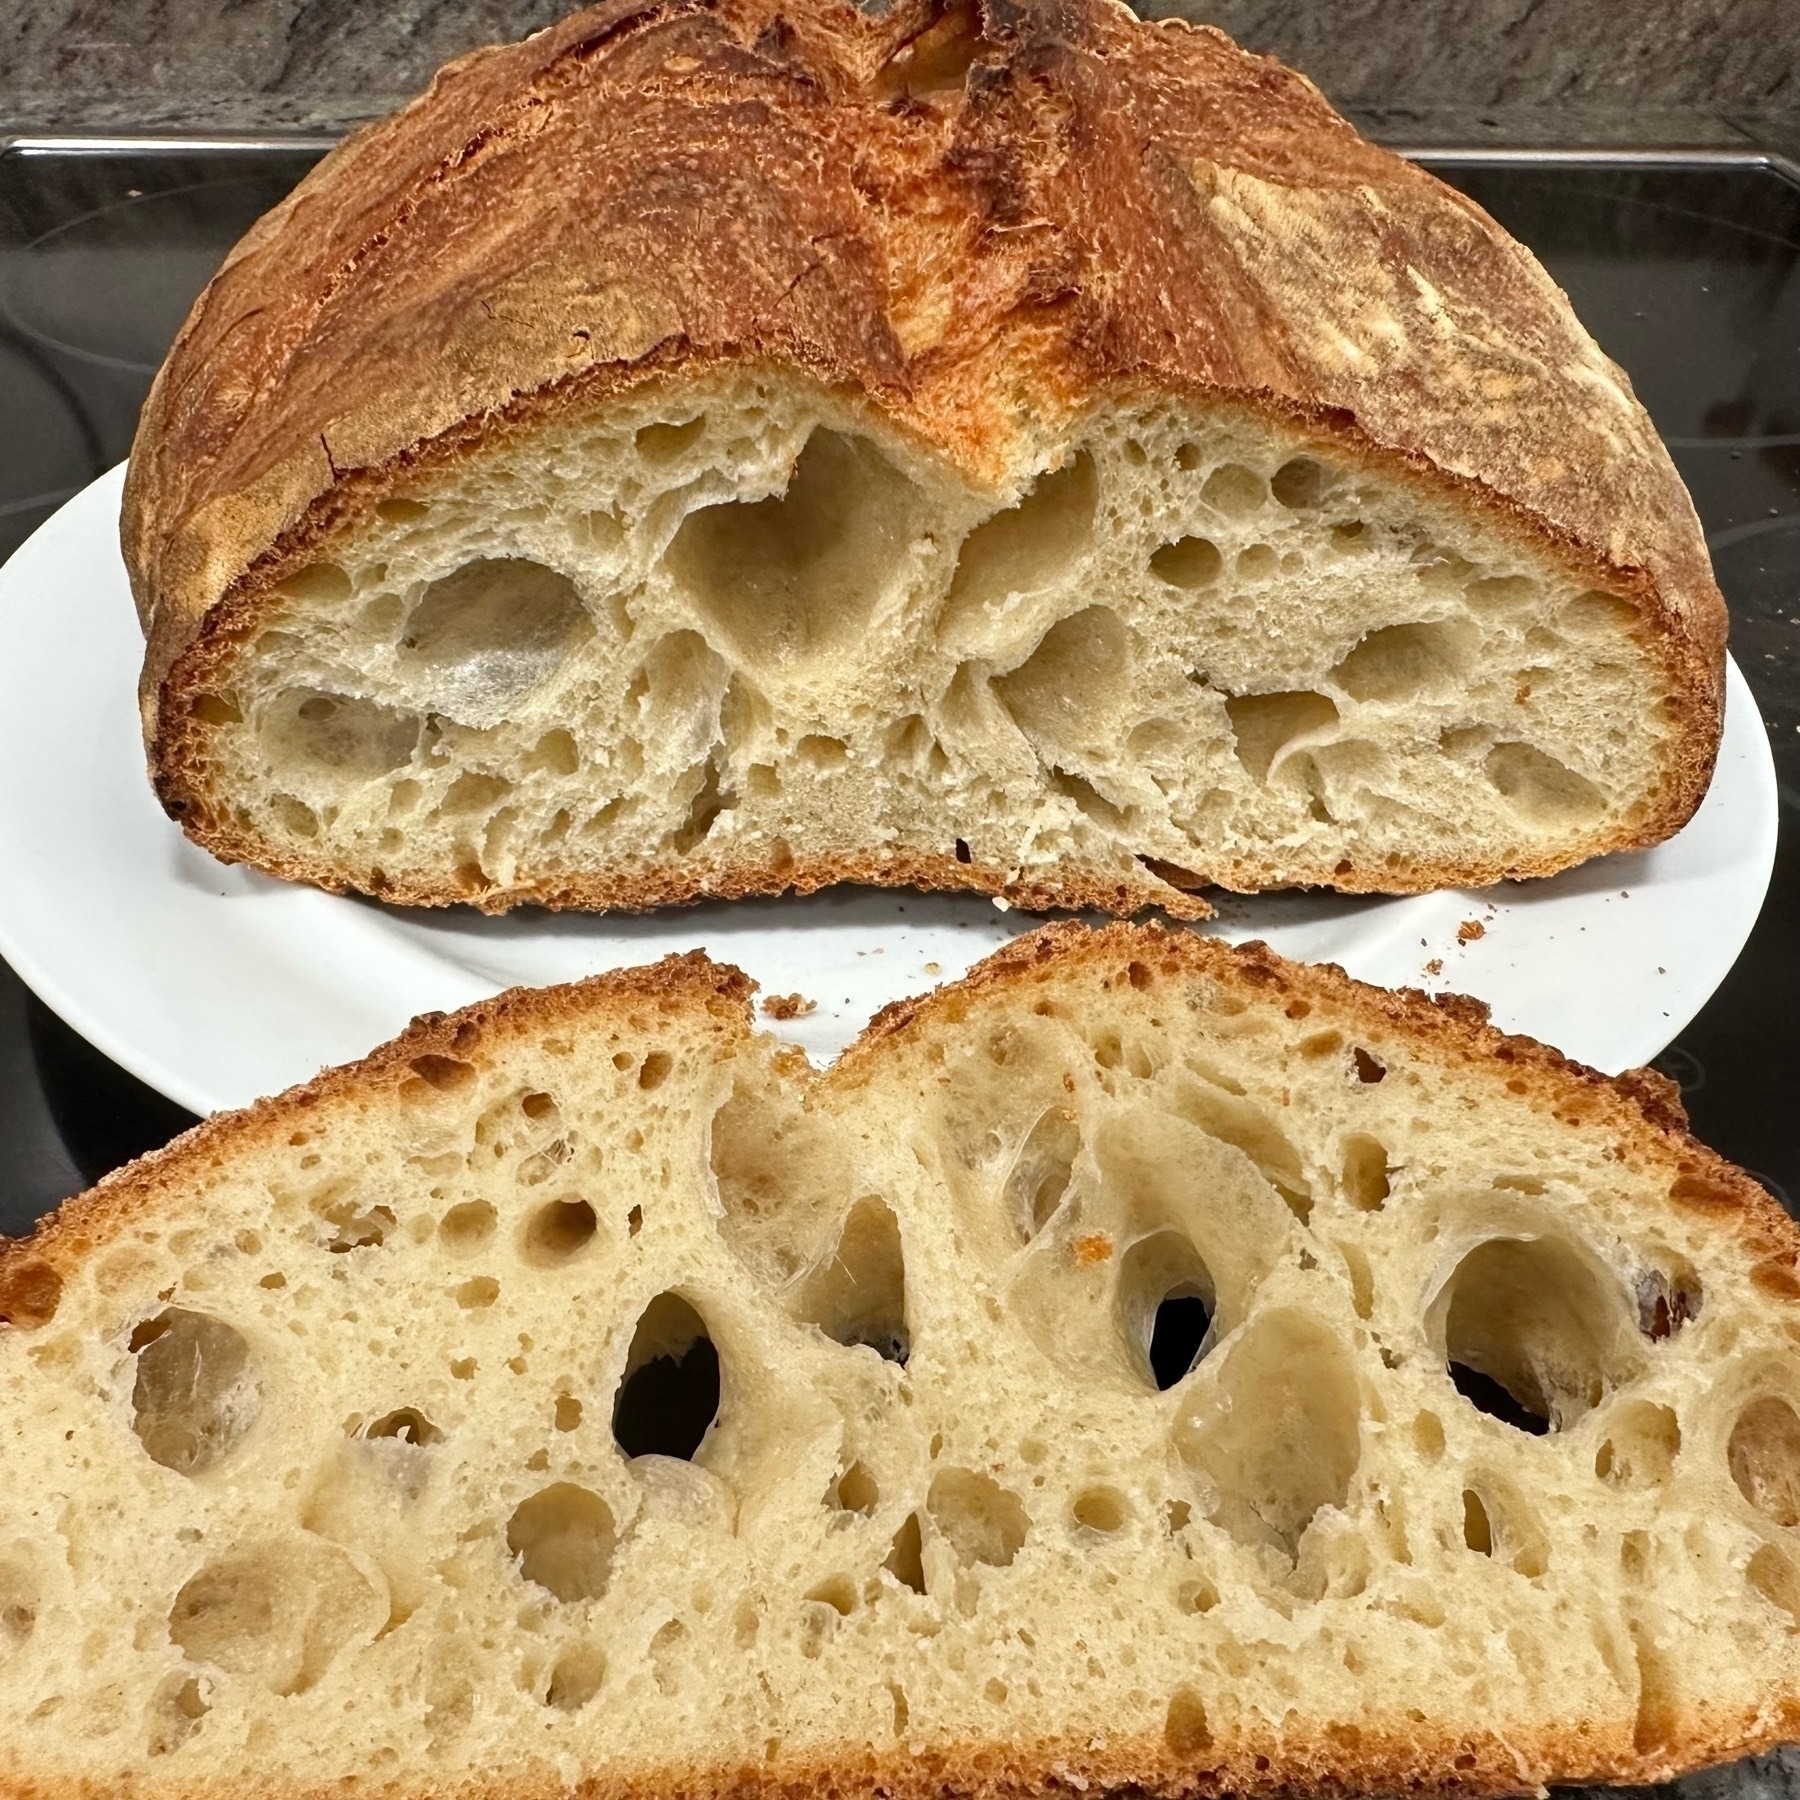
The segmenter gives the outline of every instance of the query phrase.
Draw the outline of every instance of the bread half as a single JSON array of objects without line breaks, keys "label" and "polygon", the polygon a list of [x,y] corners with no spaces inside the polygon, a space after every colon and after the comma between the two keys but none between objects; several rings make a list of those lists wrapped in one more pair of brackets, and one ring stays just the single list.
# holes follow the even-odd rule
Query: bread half
[{"label": "bread half", "polygon": [[1613,1082],[1484,1026],[1477,1006],[1362,988],[1340,974],[1153,928],[1063,926],[1020,940],[949,989],[887,1011],[829,1072],[752,1029],[746,978],[699,955],[425,1019],[365,1062],[200,1129],[77,1200],[1,1260],[0,1792],[22,1793],[715,1796],[783,1792],[1028,1796],[1063,1788],[1196,1794],[1515,1792],[1568,1781],[1656,1782],[1800,1728],[1800,1235],[1765,1193],[1688,1137],[1668,1086],[1646,1073]]},{"label": "bread half", "polygon": [[1206,883],[1397,892],[1539,874],[1673,833],[1703,795],[1719,736],[1725,618],[1691,505],[1645,414],[1538,264],[1472,203],[1355,134],[1304,79],[1202,27],[1141,22],[1110,0],[895,6],[879,19],[827,0],[608,0],[533,38],[452,64],[421,100],[342,147],[248,235],[196,306],[147,404],[127,485],[123,540],[149,642],[142,694],[151,768],[165,806],[209,850],[299,879],[421,904],[629,907],[853,881],[975,888],[1024,904],[1203,914]]}]

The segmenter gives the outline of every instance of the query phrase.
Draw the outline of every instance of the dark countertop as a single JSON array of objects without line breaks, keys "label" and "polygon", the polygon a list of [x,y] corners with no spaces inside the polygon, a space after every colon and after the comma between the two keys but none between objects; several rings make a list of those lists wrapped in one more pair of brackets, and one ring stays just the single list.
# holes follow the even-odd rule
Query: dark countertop
[{"label": "dark countertop", "polygon": [[[1252,50],[1276,55],[1315,78],[1339,107],[1387,141],[1399,143],[1794,145],[1800,138],[1800,8],[1784,0],[1332,0],[1139,0],[1142,12],[1214,22]],[[558,0],[199,0],[11,0],[0,20],[0,130],[336,131],[382,113],[424,86],[441,62],[485,42],[522,36],[572,9]]]}]

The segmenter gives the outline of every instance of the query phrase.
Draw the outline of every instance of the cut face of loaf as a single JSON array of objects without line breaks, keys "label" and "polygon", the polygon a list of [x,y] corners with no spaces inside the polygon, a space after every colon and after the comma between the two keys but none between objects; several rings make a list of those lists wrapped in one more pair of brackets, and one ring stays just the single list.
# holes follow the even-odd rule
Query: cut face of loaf
[{"label": "cut face of loaf", "polygon": [[1633,837],[1664,777],[1676,726],[1668,683],[1636,609],[1546,553],[1325,443],[1216,406],[1096,406],[1016,489],[985,491],[855,407],[771,374],[653,391],[591,418],[539,427],[398,493],[274,591],[250,632],[213,668],[204,700],[210,785],[284,867],[402,899],[633,905],[847,879],[981,886],[1029,903],[1205,911],[1195,887],[1316,883],[1383,891],[1546,871]]},{"label": "cut face of loaf", "polygon": [[1725,618],[1691,506],[1646,416],[1540,268],[1472,204],[1357,136],[1304,81],[1202,29],[1143,23],[1107,0],[1031,0],[992,11],[908,0],[876,18],[824,0],[604,6],[445,71],[428,95],[333,156],[245,240],[197,306],[146,407],[126,492],[124,545],[149,637],[142,695],[152,770],[165,805],[203,845],[291,877],[428,905],[629,907],[853,881],[976,888],[1028,905],[1204,913],[1206,883],[1401,892],[1547,873],[1678,829],[1704,793],[1719,732]]},{"label": "cut face of loaf", "polygon": [[1651,1781],[1791,1735],[1800,1721],[1800,1237],[1764,1193],[1692,1142],[1654,1077],[1610,1083],[1459,1011],[1183,935],[1067,927],[1022,940],[951,989],[891,1011],[828,1073],[750,1030],[747,982],[697,956],[425,1021],[370,1061],[199,1132],[100,1186],[1,1262],[0,1705],[5,1785],[18,1791],[487,1793],[613,1795],[791,1790],[1024,1795],[1061,1783],[1177,1794],[1524,1790],[1566,1780]]}]

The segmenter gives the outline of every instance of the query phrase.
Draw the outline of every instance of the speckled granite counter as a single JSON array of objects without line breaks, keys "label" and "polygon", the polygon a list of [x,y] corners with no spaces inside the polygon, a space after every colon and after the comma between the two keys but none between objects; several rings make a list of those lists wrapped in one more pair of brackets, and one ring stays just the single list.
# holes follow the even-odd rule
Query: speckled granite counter
[{"label": "speckled granite counter", "polygon": [[[1277,54],[1312,75],[1337,103],[1383,139],[1405,143],[1800,145],[1800,3],[1772,0],[1143,0],[1148,12],[1211,19],[1252,48]],[[340,130],[416,91],[442,61],[476,44],[525,34],[567,10],[560,0],[87,0],[9,0],[0,17],[0,130]]]}]

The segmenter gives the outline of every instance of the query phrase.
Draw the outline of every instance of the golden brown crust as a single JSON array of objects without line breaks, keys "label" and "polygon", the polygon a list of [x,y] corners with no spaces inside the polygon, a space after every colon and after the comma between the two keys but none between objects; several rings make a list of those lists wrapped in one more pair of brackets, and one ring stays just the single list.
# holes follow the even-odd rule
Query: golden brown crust
[{"label": "golden brown crust", "polygon": [[[1446,1064],[1485,1071],[1517,1101],[1549,1109],[1563,1123],[1612,1132],[1630,1156],[1654,1158],[1669,1167],[1675,1204],[1736,1222],[1736,1231],[1770,1284],[1800,1269],[1800,1227],[1754,1179],[1696,1140],[1668,1080],[1646,1069],[1609,1077],[1532,1038],[1505,1034],[1488,1023],[1486,1004],[1465,996],[1379,988],[1354,980],[1335,965],[1292,962],[1258,941],[1234,946],[1195,931],[1121,922],[1097,929],[1067,921],[1026,933],[974,965],[963,979],[883,1008],[819,1081],[831,1087],[860,1085],[902,1043],[989,1000],[1015,1005],[1022,991],[1088,968],[1107,984],[1157,978],[1253,992],[1310,1009],[1322,1010],[1379,1040],[1390,1035]],[[641,1007],[708,1011],[726,1039],[751,1032],[753,980],[693,950],[648,965],[549,988],[515,988],[453,1014],[422,1014],[398,1037],[358,1062],[326,1070],[312,1081],[239,1111],[218,1114],[64,1205],[27,1238],[0,1242],[0,1317],[25,1327],[43,1304],[47,1275],[93,1250],[154,1196],[198,1177],[233,1153],[268,1144],[318,1108],[361,1100],[421,1077],[419,1063],[476,1056],[492,1039],[567,1026],[587,1029]]]},{"label": "golden brown crust", "polygon": [[51,1317],[61,1269],[89,1254],[160,1198],[205,1175],[239,1153],[270,1147],[306,1119],[338,1105],[362,1104],[411,1083],[450,1080],[459,1061],[510,1035],[551,1030],[560,1024],[591,1029],[610,1014],[629,1016],[635,1009],[681,1010],[690,1017],[708,1012],[723,1036],[741,1036],[751,1028],[750,1000],[757,984],[740,971],[696,951],[671,955],[652,965],[590,977],[581,983],[540,989],[515,988],[453,1014],[429,1013],[417,1016],[399,1036],[355,1063],[325,1069],[311,1081],[243,1109],[213,1115],[160,1149],[117,1170],[91,1189],[64,1203],[27,1238],[0,1241],[0,1320],[27,1328]]},{"label": "golden brown crust", "polygon": [[[1426,1718],[1363,1716],[1314,1736],[1225,1743],[1163,1742],[975,1744],[914,1754],[865,1753],[825,1762],[691,1768],[672,1784],[668,1770],[628,1772],[567,1787],[545,1770],[468,1775],[443,1791],[506,1800],[573,1791],[592,1800],[677,1791],[693,1800],[884,1793],[892,1800],[1023,1800],[1053,1790],[1150,1793],[1173,1800],[1235,1794],[1504,1794],[1551,1782],[1645,1783],[1765,1747],[1800,1731],[1800,1700],[1775,1696],[1759,1712],[1683,1715],[1679,1730],[1645,1742],[1631,1719],[1508,1722],[1506,1731],[1447,1740]],[[1097,931],[1069,923],[1040,929],[987,958],[962,981],[886,1009],[819,1084],[825,1090],[854,1087],[934,1031],[990,1006],[1017,1010],[1039,985],[1082,977],[1149,990],[1167,984],[1198,1002],[1234,995],[1363,1034],[1377,1053],[1385,1044],[1492,1079],[1498,1104],[1546,1109],[1570,1125],[1609,1134],[1627,1160],[1670,1172],[1674,1202],[1707,1210],[1753,1253],[1760,1287],[1800,1301],[1794,1270],[1800,1230],[1759,1186],[1689,1137],[1663,1082],[1639,1072],[1612,1081],[1540,1044],[1493,1030],[1479,1002],[1368,988],[1333,968],[1292,964],[1258,943],[1235,948],[1188,931],[1118,924]],[[32,1238],[0,1249],[0,1296],[38,1295],[142,1213],[208,1181],[237,1154],[281,1144],[296,1130],[318,1130],[336,1109],[405,1103],[407,1084],[455,1085],[458,1069],[503,1049],[507,1038],[642,1025],[659,1009],[711,1024],[724,1057],[751,1031],[751,981],[697,952],[561,988],[512,991],[453,1015],[427,1015],[369,1057],[237,1114],[219,1116],[68,1204]],[[0,1794],[52,1792],[25,1777],[0,1773]],[[416,1777],[367,1784],[370,1794],[416,1795]],[[10,1315],[22,1329],[43,1322],[29,1311]]]},{"label": "golden brown crust", "polygon": [[[1335,1800],[1367,1795],[1408,1795],[1417,1800],[1458,1800],[1527,1793],[1541,1783],[1643,1785],[1770,1747],[1800,1730],[1800,1709],[1782,1706],[1772,1718],[1706,1719],[1679,1743],[1637,1748],[1629,1724],[1441,1737],[1428,1724],[1348,1722],[1322,1741],[1268,1741],[1266,1750],[1207,1748],[1178,1756],[1159,1740],[1096,1749],[1088,1743],[978,1744],[913,1752],[867,1752],[824,1763],[786,1758],[765,1766],[692,1767],[672,1781],[667,1768],[568,1784],[548,1769],[469,1774],[425,1783],[406,1775],[356,1786],[372,1800],[414,1800],[421,1792],[470,1800],[635,1800],[647,1794],[679,1796],[679,1800],[984,1800],[1044,1800],[1057,1795],[1167,1800],[1275,1800],[1300,1793]],[[92,1783],[44,1783],[0,1771],[0,1800],[111,1800],[117,1790]],[[242,1790],[224,1782],[183,1784],[186,1800],[230,1800]],[[282,1800],[334,1800],[342,1788],[278,1789]],[[1345,1746],[1354,1745],[1355,1765],[1345,1763]]]},{"label": "golden brown crust", "polygon": [[[251,625],[279,576],[434,458],[656,379],[761,361],[804,373],[857,400],[976,479],[996,480],[1088,403],[1130,390],[1226,401],[1337,441],[1348,454],[1427,483],[1638,605],[1673,695],[1669,774],[1640,816],[1575,850],[1576,857],[1665,838],[1693,813],[1709,779],[1722,713],[1725,616],[1687,494],[1624,378],[1594,347],[1543,270],[1472,203],[1355,134],[1304,79],[1202,27],[1142,24],[1108,0],[991,0],[973,38],[939,0],[910,0],[877,20],[833,0],[605,0],[535,38],[453,63],[418,102],[341,148],[245,239],[195,307],[145,409],[127,486],[123,542],[149,640],[142,693],[151,761],[165,805],[216,854],[274,864],[267,846],[203,805],[204,727],[188,715],[212,659]],[[526,893],[396,893],[418,904],[659,905],[686,898],[682,877],[619,874]],[[1396,891],[1551,872],[1544,866],[1319,871],[1349,891]],[[779,891],[765,871],[730,869],[708,893]],[[946,884],[1008,892],[999,873],[939,870]],[[878,867],[817,869],[818,880],[916,878]],[[277,872],[330,885],[329,867],[290,859]],[[1227,885],[1262,886],[1252,870],[1207,870]],[[1062,884],[1050,904],[1110,904]]]}]

